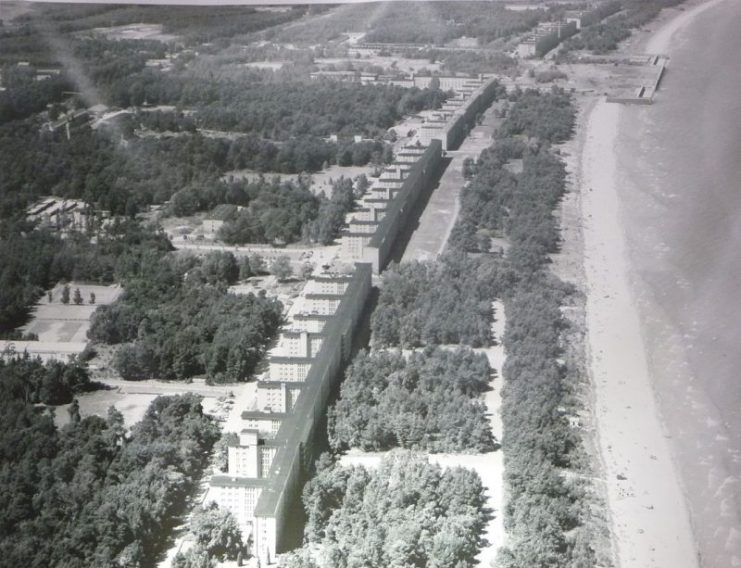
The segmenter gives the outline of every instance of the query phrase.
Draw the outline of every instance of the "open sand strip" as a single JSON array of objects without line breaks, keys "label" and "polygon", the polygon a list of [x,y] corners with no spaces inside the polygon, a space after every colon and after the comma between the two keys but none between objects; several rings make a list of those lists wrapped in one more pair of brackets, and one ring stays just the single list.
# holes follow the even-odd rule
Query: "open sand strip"
[{"label": "open sand strip", "polygon": [[588,349],[594,386],[600,451],[604,462],[607,490],[619,567],[694,568],[698,566],[695,546],[685,502],[655,402],[644,349],[638,315],[628,282],[624,232],[620,222],[617,188],[619,172],[614,146],[619,124],[620,106],[597,102],[589,117],[581,164],[587,301]]}]

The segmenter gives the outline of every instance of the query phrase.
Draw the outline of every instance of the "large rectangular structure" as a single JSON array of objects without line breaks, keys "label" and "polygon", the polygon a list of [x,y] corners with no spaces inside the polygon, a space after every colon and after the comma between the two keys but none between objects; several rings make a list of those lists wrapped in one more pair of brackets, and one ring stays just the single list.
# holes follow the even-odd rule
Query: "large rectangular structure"
[{"label": "large rectangular structure", "polygon": [[395,198],[388,202],[386,213],[368,242],[363,248],[362,255],[362,260],[372,265],[374,272],[378,273],[385,268],[391,258],[397,239],[415,210],[419,198],[430,186],[439,172],[442,156],[442,144],[440,140],[432,140],[414,164]]},{"label": "large rectangular structure", "polygon": [[496,100],[501,88],[496,79],[490,79],[473,90],[467,101],[456,111],[443,129],[442,137],[444,150],[454,150],[458,148],[473,126],[477,116],[483,112]]},{"label": "large rectangular structure", "polygon": [[255,543],[255,551],[263,563],[274,561],[276,553],[286,550],[285,529],[290,507],[297,499],[304,481],[315,459],[315,439],[316,429],[324,416],[329,396],[341,380],[341,370],[349,360],[355,332],[371,288],[371,267],[367,264],[357,264],[353,277],[334,316],[325,327],[325,341],[305,380],[303,390],[292,411],[285,418],[275,438],[280,447],[273,461],[269,474],[270,483],[261,492],[254,512],[255,520],[253,536]]},{"label": "large rectangular structure", "polygon": [[[324,415],[329,397],[341,379],[342,368],[349,360],[355,332],[371,288],[372,266],[358,263],[351,275],[318,276],[306,289],[326,291],[313,296],[340,298],[333,315],[307,316],[302,321],[321,322],[321,342],[314,357],[304,359],[293,357],[272,357],[271,364],[296,367],[295,363],[307,366],[303,383],[288,383],[285,379],[260,381],[257,397],[259,410],[242,412],[245,427],[230,443],[228,449],[228,473],[212,477],[209,497],[232,512],[243,529],[251,533],[255,552],[263,565],[274,562],[277,553],[287,550],[288,545],[285,528],[290,513],[289,508],[296,503],[302,486],[315,458],[315,434]],[[311,334],[302,336],[304,345]]]}]

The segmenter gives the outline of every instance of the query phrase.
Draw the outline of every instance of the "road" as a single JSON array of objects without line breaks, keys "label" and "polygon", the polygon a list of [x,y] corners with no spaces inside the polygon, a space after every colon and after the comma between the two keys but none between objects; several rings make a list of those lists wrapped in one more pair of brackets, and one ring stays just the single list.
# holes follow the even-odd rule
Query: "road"
[{"label": "road", "polygon": [[492,105],[486,112],[481,125],[477,125],[457,150],[448,152],[453,159],[442,176],[419,220],[419,225],[412,235],[402,258],[402,262],[433,259],[443,252],[458,215],[459,207],[459,196],[465,182],[463,175],[463,163],[466,158],[476,159],[483,150],[490,146],[492,135],[498,124],[498,120],[494,115],[496,105]]}]

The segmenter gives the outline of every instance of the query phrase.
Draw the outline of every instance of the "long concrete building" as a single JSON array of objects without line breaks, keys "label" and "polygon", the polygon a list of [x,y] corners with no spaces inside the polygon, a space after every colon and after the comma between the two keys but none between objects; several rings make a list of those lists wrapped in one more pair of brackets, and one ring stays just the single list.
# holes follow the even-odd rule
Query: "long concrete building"
[{"label": "long concrete building", "polygon": [[343,234],[342,245],[345,255],[354,260],[370,264],[376,274],[383,270],[390,260],[398,237],[416,209],[419,198],[435,181],[439,173],[442,159],[442,148],[440,140],[432,140],[427,147],[407,147],[402,155],[416,158],[413,163],[409,161],[401,162],[411,167],[393,167],[385,179],[382,175],[368,193],[369,197],[364,199],[360,218],[356,217],[349,222],[347,231]]},{"label": "long concrete building", "polygon": [[227,472],[212,477],[208,497],[233,513],[244,533],[251,535],[255,553],[264,565],[273,562],[277,554],[289,548],[286,528],[289,518],[289,507],[295,504],[316,457],[316,440],[317,428],[324,416],[329,397],[341,380],[342,370],[349,361],[355,333],[371,288],[372,266],[359,262],[351,275],[318,275],[307,284],[303,300],[320,314],[297,314],[279,340],[277,354],[270,358],[268,377],[257,384],[257,410],[246,410],[241,414],[244,427],[229,440]]},{"label": "long concrete building", "polygon": [[371,275],[383,270],[390,261],[401,235],[418,209],[420,200],[436,181],[441,169],[444,147],[457,147],[478,115],[497,97],[498,82],[489,80],[474,86],[462,83],[459,87],[466,92],[444,112],[440,137],[401,149],[396,156],[396,163],[389,167],[376,179],[350,220],[341,242],[346,255],[358,262],[352,275],[320,274],[310,279],[296,303],[297,309],[268,358],[268,372],[258,382],[255,408],[242,410],[241,430],[233,435],[229,443],[227,472],[212,477],[209,497],[233,513],[246,534],[251,534],[255,553],[262,563],[270,563],[291,545],[287,530],[290,508],[295,505],[316,456],[316,433],[325,415],[329,397],[339,384],[344,366],[349,362],[354,335],[371,288]]}]

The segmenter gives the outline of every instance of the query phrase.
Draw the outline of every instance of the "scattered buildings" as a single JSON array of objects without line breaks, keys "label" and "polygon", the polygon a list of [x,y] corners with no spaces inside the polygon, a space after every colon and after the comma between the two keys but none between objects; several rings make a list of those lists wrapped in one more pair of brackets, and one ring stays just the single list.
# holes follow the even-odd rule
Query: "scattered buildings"
[{"label": "scattered buildings", "polygon": [[621,2],[614,0],[610,0],[586,10],[573,11],[567,11],[564,15],[563,21],[553,22],[541,22],[534,32],[527,37],[517,46],[515,52],[520,58],[542,57],[565,39],[576,33],[583,28],[597,23],[621,9]]},{"label": "scattered buildings", "polygon": [[53,197],[49,197],[36,202],[27,209],[26,218],[30,221],[37,222],[39,226],[63,232],[76,231],[84,231],[90,228],[99,212],[95,213],[85,201]]}]

